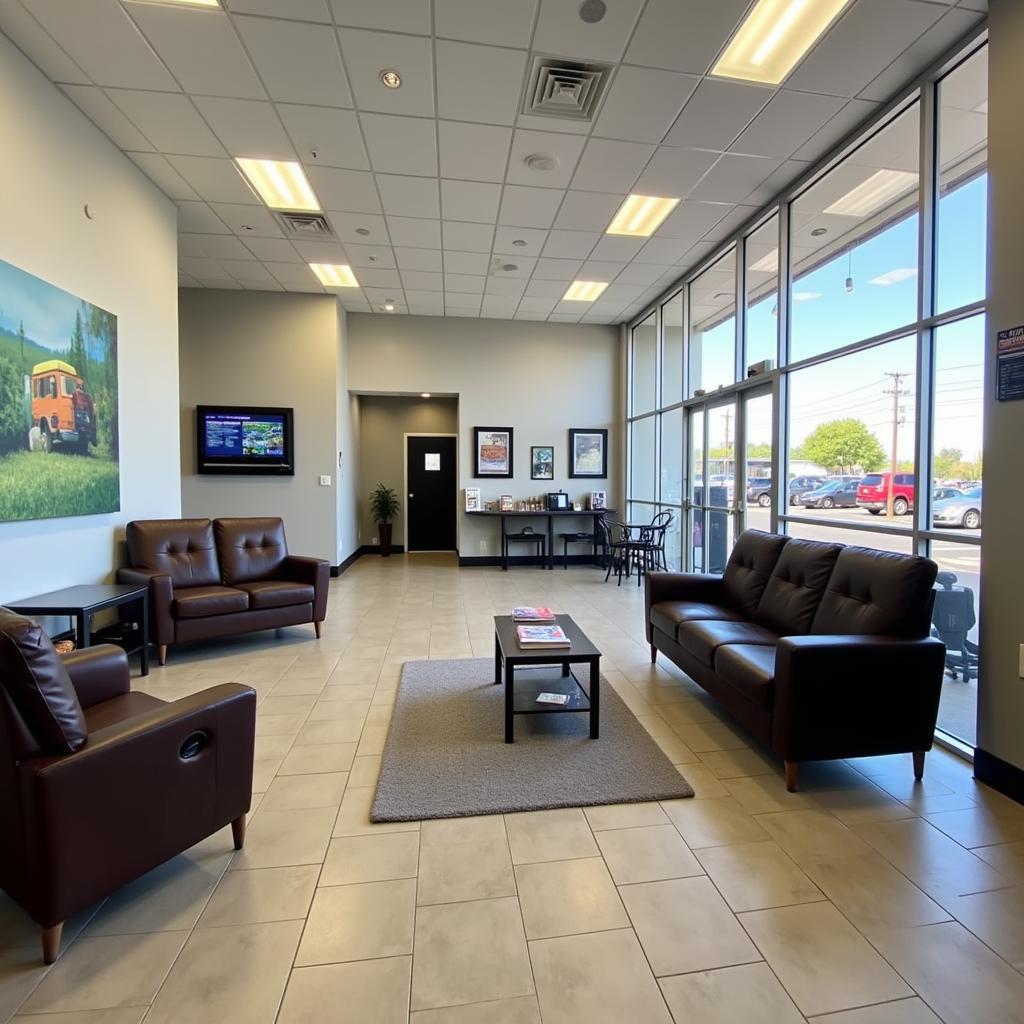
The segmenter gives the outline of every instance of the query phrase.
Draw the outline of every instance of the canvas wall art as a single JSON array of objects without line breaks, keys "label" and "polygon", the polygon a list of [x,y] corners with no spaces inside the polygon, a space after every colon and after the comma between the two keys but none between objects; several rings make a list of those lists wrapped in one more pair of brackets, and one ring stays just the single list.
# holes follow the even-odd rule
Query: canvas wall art
[{"label": "canvas wall art", "polygon": [[513,474],[513,428],[495,427],[474,427],[474,476],[478,478],[484,477],[511,478]]},{"label": "canvas wall art", "polygon": [[570,478],[606,478],[608,474],[608,455],[607,451],[608,435],[607,429],[591,429],[569,428],[569,440]]}]

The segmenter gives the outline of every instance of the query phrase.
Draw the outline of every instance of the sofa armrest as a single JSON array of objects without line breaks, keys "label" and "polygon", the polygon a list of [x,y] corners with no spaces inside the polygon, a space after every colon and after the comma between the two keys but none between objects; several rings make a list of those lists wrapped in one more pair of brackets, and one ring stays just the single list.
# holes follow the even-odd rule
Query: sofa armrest
[{"label": "sofa armrest", "polygon": [[313,616],[314,622],[322,622],[326,616],[327,601],[330,577],[330,564],[327,560],[310,557],[289,555],[285,559],[281,570],[284,578],[290,581],[312,585],[315,590]]},{"label": "sofa armrest", "polygon": [[772,747],[789,761],[858,756],[905,751],[925,751],[931,747],[937,716],[945,662],[945,645],[935,638],[908,639],[865,635],[816,635],[783,637],[777,645]]},{"label": "sofa armrest", "polygon": [[62,658],[82,708],[88,708],[98,703],[126,694],[130,691],[130,676],[127,655],[121,648],[111,644],[104,644],[75,650]]},{"label": "sofa armrest", "polygon": [[730,606],[724,589],[723,576],[715,574],[679,573],[669,572],[648,572],[645,578],[645,625],[647,641],[651,643],[653,636],[650,615],[651,609],[654,605],[664,601],[679,600],[690,600],[719,605]]},{"label": "sofa armrest", "polygon": [[162,646],[172,643],[174,639],[174,623],[171,611],[173,596],[173,586],[170,574],[139,568],[130,567],[118,569],[116,577],[118,583],[149,586],[149,606],[150,638],[152,642]]}]

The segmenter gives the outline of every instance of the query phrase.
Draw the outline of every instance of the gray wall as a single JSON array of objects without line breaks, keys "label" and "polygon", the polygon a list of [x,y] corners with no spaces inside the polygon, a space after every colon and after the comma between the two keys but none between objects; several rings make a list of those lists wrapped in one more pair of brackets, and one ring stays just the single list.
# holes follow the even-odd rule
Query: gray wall
[{"label": "gray wall", "polygon": [[[290,547],[294,553],[322,557],[336,564],[354,551],[354,524],[348,521],[357,465],[350,418],[338,415],[344,407],[343,317],[333,296],[195,289],[180,290],[181,437],[182,511],[185,516],[272,515],[284,518]],[[295,477],[199,476],[195,471],[194,408],[201,404],[289,406],[295,408]],[[331,476],[331,486],[319,485],[320,474]],[[339,486],[339,450],[342,454],[342,480]]]},{"label": "gray wall", "polygon": [[[446,393],[459,395],[459,487],[478,486],[485,501],[507,493],[519,498],[564,488],[574,500],[593,490],[607,490],[609,505],[621,509],[620,481],[622,452],[620,420],[622,378],[618,327],[478,319],[354,314],[348,316],[349,389],[360,392]],[[473,478],[473,426],[510,426],[514,428],[514,479],[507,480]],[[609,478],[605,480],[570,480],[567,475],[568,429],[572,427],[609,429]],[[459,547],[462,556],[494,556],[500,553],[497,524],[460,514]],[[530,446],[547,444],[555,446],[555,481],[531,481],[529,470]]]},{"label": "gray wall", "polygon": [[404,544],[406,494],[404,488],[405,454],[405,433],[458,434],[458,403],[456,399],[385,396],[358,396],[360,429],[359,438],[359,481],[357,503],[359,514],[359,534],[363,544],[375,543],[377,530],[369,510],[368,495],[380,482],[395,489],[403,509],[394,521],[393,543]]},{"label": "gray wall", "polygon": [[[1021,595],[1024,588],[1024,545],[1020,446],[1024,431],[1024,402],[996,402],[989,391],[985,405],[985,512],[982,547],[981,600],[981,679],[979,700],[978,745],[984,750],[1024,770],[1024,681],[1018,677],[1018,647],[1024,640],[1024,615]],[[1024,4],[1019,0],[991,0],[989,47],[989,169],[988,318],[986,356],[986,380],[995,380],[995,335],[998,330],[1024,324],[1021,242],[1024,232],[1024,134],[1021,130],[1020,99],[1024,92]]]}]

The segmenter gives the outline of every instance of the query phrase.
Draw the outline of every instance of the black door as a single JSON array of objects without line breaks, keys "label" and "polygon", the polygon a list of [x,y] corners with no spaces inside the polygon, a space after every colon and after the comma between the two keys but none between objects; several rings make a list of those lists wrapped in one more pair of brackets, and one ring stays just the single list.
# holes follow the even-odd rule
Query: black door
[{"label": "black door", "polygon": [[431,551],[454,550],[456,546],[456,438],[448,436],[408,436],[407,441],[407,479],[406,512],[408,528],[408,545],[410,551]]}]

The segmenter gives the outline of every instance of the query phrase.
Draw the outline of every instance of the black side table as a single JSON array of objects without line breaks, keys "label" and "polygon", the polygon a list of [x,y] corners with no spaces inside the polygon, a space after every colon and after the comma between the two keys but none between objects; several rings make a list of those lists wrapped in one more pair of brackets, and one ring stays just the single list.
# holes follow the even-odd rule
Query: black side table
[{"label": "black side table", "polygon": [[[36,596],[7,604],[11,610],[23,615],[42,616],[69,616],[75,620],[76,646],[87,649],[92,643],[91,619],[96,612],[115,607],[120,608],[136,605],[142,641],[136,648],[124,647],[129,655],[139,650],[141,675],[146,677],[149,671],[148,648],[149,625],[148,586],[99,584],[76,586]],[[110,637],[110,641],[117,642],[117,637]],[[124,636],[122,619],[122,641]]]}]

